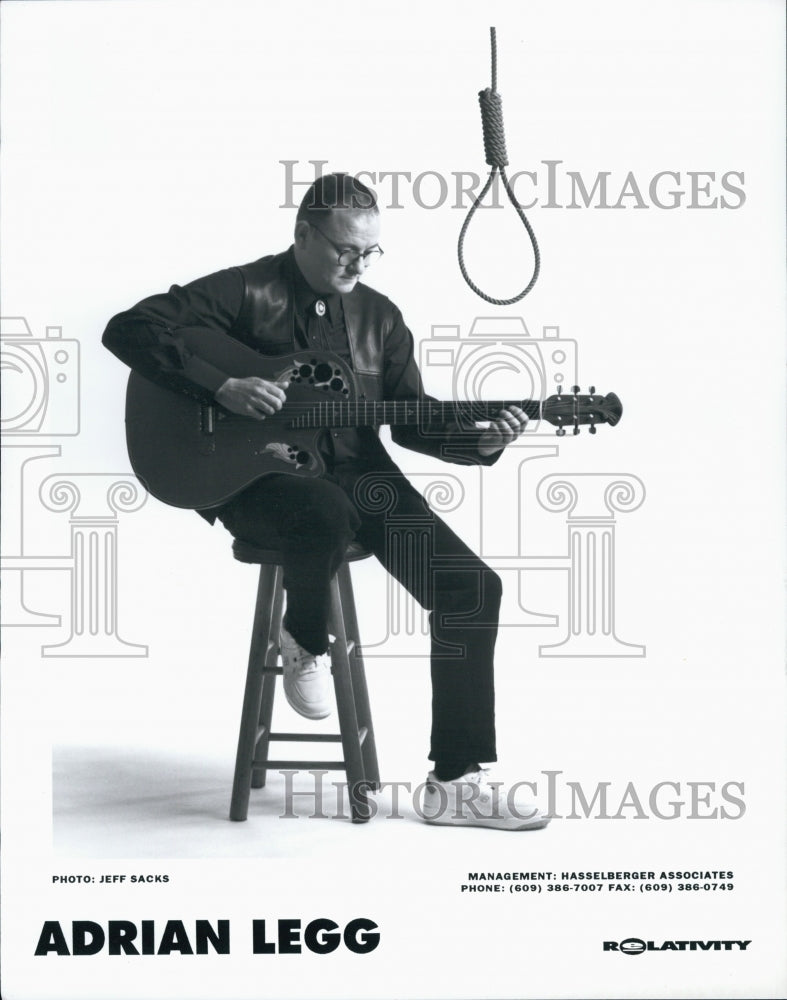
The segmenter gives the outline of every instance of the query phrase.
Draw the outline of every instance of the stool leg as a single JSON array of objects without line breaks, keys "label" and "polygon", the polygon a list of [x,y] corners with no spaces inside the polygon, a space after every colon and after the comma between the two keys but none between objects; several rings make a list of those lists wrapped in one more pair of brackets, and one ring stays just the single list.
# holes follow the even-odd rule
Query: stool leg
[{"label": "stool leg", "polygon": [[364,663],[362,655],[357,613],[353,593],[350,566],[346,561],[340,568],[337,574],[347,638],[353,642],[354,646],[350,656],[350,666],[356,709],[359,725],[366,728],[367,734],[363,744],[363,752],[365,777],[371,789],[377,791],[380,786],[380,775]]},{"label": "stool leg", "polygon": [[329,628],[337,637],[331,648],[331,657],[344,760],[353,822],[365,822],[371,817],[366,791],[369,787],[364,771],[364,760],[355,705],[351,670],[347,647],[347,636],[343,615],[343,608],[338,578],[334,577],[331,583],[331,619]]},{"label": "stool leg", "polygon": [[[260,735],[256,744],[253,765],[264,764],[268,761],[275,689],[277,674],[265,672],[263,676],[259,726]],[[276,667],[278,661],[280,632],[284,606],[283,569],[278,565],[275,569],[276,576],[275,585],[275,594],[270,624],[270,636],[264,662],[266,668]],[[257,768],[253,767],[251,777],[251,788],[262,788],[266,785],[267,772],[266,768]]]},{"label": "stool leg", "polygon": [[252,762],[254,757],[258,734],[258,721],[260,717],[263,680],[265,676],[261,669],[265,662],[271,640],[271,627],[277,581],[277,566],[261,565],[257,600],[253,626],[242,712],[230,810],[230,820],[242,821],[247,819],[251,785]]}]

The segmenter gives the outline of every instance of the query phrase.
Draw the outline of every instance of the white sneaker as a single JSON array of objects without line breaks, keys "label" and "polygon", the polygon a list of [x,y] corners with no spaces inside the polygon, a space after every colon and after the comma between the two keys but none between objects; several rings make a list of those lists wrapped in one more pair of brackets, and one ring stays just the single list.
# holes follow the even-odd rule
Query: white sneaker
[{"label": "white sneaker", "polygon": [[328,653],[316,655],[305,650],[292,636],[283,625],[280,632],[280,648],[283,670],[283,686],[286,699],[292,708],[301,715],[312,720],[323,719],[330,715],[332,710],[332,701],[331,696],[333,689],[330,667],[330,658]]},{"label": "white sneaker", "polygon": [[432,824],[472,827],[479,826],[505,830],[531,830],[545,827],[549,822],[549,818],[539,810],[535,803],[521,800],[517,795],[518,789],[513,785],[508,791],[502,783],[490,780],[488,768],[479,768],[451,781],[439,781],[433,772],[428,773],[423,800],[422,813],[426,821]]}]

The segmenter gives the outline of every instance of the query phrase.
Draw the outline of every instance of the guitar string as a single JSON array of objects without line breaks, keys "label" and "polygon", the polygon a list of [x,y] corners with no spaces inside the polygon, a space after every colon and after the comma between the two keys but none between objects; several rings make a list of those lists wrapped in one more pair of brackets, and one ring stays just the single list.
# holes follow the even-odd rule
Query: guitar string
[{"label": "guitar string", "polygon": [[[541,400],[531,400],[425,401],[416,400],[354,401],[329,401],[322,400],[311,403],[287,402],[281,411],[266,415],[294,420],[313,415],[323,416],[323,410],[331,409],[330,417],[353,418],[374,423],[380,422],[369,415],[368,410],[371,406],[373,415],[381,414],[386,417],[388,408],[392,408],[394,418],[418,417],[424,416],[431,417],[437,416],[444,417],[446,408],[462,414],[469,411],[483,412],[490,419],[501,409],[513,405],[536,412],[543,405]],[[223,419],[248,420],[246,416],[227,412]],[[338,417],[335,412],[337,406],[341,409]],[[414,408],[416,412],[406,412]]]}]

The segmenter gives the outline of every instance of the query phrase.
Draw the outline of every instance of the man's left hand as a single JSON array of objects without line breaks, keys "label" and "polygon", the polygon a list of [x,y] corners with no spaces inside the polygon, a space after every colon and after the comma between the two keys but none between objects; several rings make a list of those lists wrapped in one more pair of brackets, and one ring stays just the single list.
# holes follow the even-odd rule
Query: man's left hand
[{"label": "man's left hand", "polygon": [[482,456],[487,457],[501,450],[521,435],[525,429],[528,419],[523,410],[514,405],[500,411],[480,438],[478,445],[478,451]]}]

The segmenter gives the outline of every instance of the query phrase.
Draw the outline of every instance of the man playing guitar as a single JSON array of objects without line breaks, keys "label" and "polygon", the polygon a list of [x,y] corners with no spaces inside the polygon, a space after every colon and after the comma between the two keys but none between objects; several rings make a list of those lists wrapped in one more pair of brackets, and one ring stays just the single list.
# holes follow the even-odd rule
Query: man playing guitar
[{"label": "man playing guitar", "polygon": [[[274,544],[282,551],[287,610],[280,636],[285,694],[292,707],[307,718],[319,719],[330,713],[331,686],[327,624],[330,581],[353,538],[373,553],[430,613],[433,707],[429,772],[422,811],[429,822],[519,830],[542,827],[549,821],[532,803],[510,802],[503,788],[493,794],[483,762],[496,761],[493,664],[501,591],[501,579],[431,510],[389,456],[372,425],[325,428],[316,436],[318,456],[283,447],[280,472],[268,471],[228,496],[193,506],[212,524],[218,519],[236,538],[267,548]],[[357,399],[365,404],[426,400],[414,355],[413,338],[395,304],[361,282],[365,270],[381,257],[379,212],[373,191],[348,174],[329,174],[318,179],[307,192],[297,214],[293,245],[287,251],[238,267],[232,267],[150,297],[111,319],[103,336],[105,346],[146,380],[199,403],[210,417],[232,414],[255,422],[276,421],[295,379],[319,380],[324,351],[342,360],[324,378],[341,395],[350,376]],[[525,427],[528,418],[521,407],[510,405],[496,412],[484,428],[435,414],[414,423],[391,423],[395,443],[453,463],[491,465]],[[423,572],[413,572],[389,551],[386,515],[429,519],[431,543]],[[290,356],[276,379],[227,371],[216,356],[199,348],[219,333],[269,358]],[[287,465],[288,456],[297,466],[318,463],[320,475],[297,475]],[[372,502],[380,488],[393,498],[393,507]]]}]

